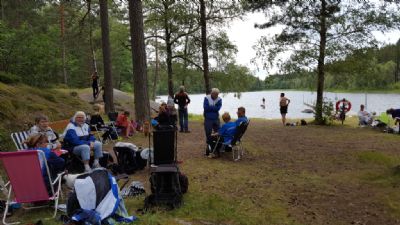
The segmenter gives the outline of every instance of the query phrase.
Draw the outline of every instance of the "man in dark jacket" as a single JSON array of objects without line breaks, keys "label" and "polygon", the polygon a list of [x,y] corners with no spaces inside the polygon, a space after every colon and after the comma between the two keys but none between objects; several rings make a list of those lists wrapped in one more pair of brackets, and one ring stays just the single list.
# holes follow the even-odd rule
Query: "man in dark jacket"
[{"label": "man in dark jacket", "polygon": [[[204,114],[204,124],[205,134],[207,139],[207,143],[211,143],[211,134],[214,129],[214,132],[218,132],[220,126],[219,113],[220,108],[221,110],[222,104],[222,100],[219,96],[218,98],[219,92],[218,88],[213,88],[210,95],[207,95],[204,99],[203,105],[204,111],[203,116]],[[207,151],[206,154],[208,153]]]},{"label": "man in dark jacket", "polygon": [[180,86],[180,90],[179,92],[175,94],[174,101],[175,104],[178,104],[179,120],[180,128],[180,132],[184,132],[188,133],[190,132],[188,129],[188,111],[187,107],[190,102],[190,99],[188,95],[185,91],[185,87],[184,86]]}]

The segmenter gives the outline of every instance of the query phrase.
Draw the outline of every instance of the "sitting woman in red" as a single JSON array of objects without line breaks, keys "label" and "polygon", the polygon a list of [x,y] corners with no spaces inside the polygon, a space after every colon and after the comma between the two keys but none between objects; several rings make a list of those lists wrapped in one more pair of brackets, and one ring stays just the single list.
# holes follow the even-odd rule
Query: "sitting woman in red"
[{"label": "sitting woman in red", "polygon": [[129,120],[129,115],[131,114],[127,111],[126,110],[123,114],[119,114],[116,121],[116,126],[122,128],[122,136],[123,134],[126,138],[135,132],[135,122]]}]

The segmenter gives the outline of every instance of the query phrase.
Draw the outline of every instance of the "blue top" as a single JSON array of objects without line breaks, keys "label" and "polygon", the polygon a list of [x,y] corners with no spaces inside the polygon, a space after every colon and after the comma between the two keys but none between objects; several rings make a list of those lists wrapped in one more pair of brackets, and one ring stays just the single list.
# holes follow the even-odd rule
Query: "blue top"
[{"label": "blue top", "polygon": [[81,126],[80,126],[75,123],[71,121],[68,125],[64,133],[65,134],[64,139],[66,141],[73,146],[85,145],[90,145],[90,142],[94,142],[96,140],[94,136],[90,134],[90,129],[89,125],[85,123]]},{"label": "blue top", "polygon": [[222,99],[219,97],[218,96],[216,100],[212,99],[210,95],[207,95],[204,99],[203,105],[204,111],[204,115],[205,119],[214,120],[220,119],[219,118],[219,110],[221,109],[222,105]]},{"label": "blue top", "polygon": [[230,122],[226,123],[220,128],[218,132],[220,136],[224,138],[224,143],[225,145],[229,145],[231,142],[235,134],[236,130],[236,123],[234,122]]},{"label": "blue top", "polygon": [[400,119],[400,109],[396,109],[392,112],[391,116],[392,114],[392,118],[394,118],[399,117]]},{"label": "blue top", "polygon": [[239,126],[241,124],[239,123],[246,122],[247,123],[248,122],[248,118],[245,116],[241,117],[240,117],[236,120],[235,124],[236,122],[236,126]]}]

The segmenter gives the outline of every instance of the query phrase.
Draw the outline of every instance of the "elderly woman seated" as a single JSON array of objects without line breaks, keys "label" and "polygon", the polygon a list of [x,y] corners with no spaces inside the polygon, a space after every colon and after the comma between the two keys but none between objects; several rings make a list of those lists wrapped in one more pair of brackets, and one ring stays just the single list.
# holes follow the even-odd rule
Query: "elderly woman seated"
[{"label": "elderly woman seated", "polygon": [[91,170],[89,163],[90,157],[90,153],[93,149],[94,153],[94,160],[93,167],[95,168],[100,167],[99,159],[103,157],[102,147],[102,143],[96,140],[94,136],[90,133],[90,129],[89,125],[85,122],[86,118],[86,114],[81,111],[77,111],[71,120],[64,132],[64,142],[69,149],[74,154],[80,156],[84,164],[85,172],[90,172]]},{"label": "elderly woman seated", "polygon": [[231,122],[231,118],[229,113],[225,112],[222,116],[222,118],[225,124],[219,129],[217,133],[212,133],[211,136],[211,141],[209,144],[210,148],[212,152],[209,156],[211,158],[215,157],[215,155],[219,156],[220,152],[220,150],[223,146],[227,146],[230,145],[233,138],[235,134],[237,126],[235,122]]},{"label": "elderly woman seated", "polygon": [[35,117],[35,124],[29,131],[29,135],[30,137],[38,134],[42,134],[46,136],[47,140],[47,148],[52,149],[61,149],[61,144],[58,139],[58,136],[52,129],[49,125],[49,121],[48,117],[42,114],[40,114]]}]

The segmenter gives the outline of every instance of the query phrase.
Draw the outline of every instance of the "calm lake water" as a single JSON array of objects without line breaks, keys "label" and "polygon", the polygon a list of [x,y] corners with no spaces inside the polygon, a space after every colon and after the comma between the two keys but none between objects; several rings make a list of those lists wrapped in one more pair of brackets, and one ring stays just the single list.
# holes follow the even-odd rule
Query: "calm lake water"
[{"label": "calm lake water", "polygon": [[[258,118],[275,119],[280,118],[279,107],[279,101],[280,93],[284,92],[287,98],[291,100],[288,110],[287,118],[312,118],[314,114],[302,113],[303,110],[309,108],[303,103],[313,104],[316,100],[316,92],[299,91],[273,90],[275,91],[242,92],[239,99],[235,93],[221,93],[220,96],[222,99],[222,107],[220,113],[221,114],[226,111],[230,113],[232,117],[236,118],[237,107],[242,106],[246,108],[246,115],[251,118]],[[400,94],[380,94],[374,93],[370,94],[360,93],[337,93],[325,92],[324,96],[331,101],[335,102],[340,99],[347,98],[352,104],[352,108],[349,114],[351,115],[355,115],[359,109],[360,104],[366,104],[366,110],[370,112],[376,112],[379,114],[389,108],[400,108]],[[203,114],[203,106],[204,94],[189,94],[191,101],[188,108],[190,114]],[[155,102],[167,101],[167,96],[160,96]],[[265,98],[265,109],[261,107],[262,102],[262,98]]]}]

